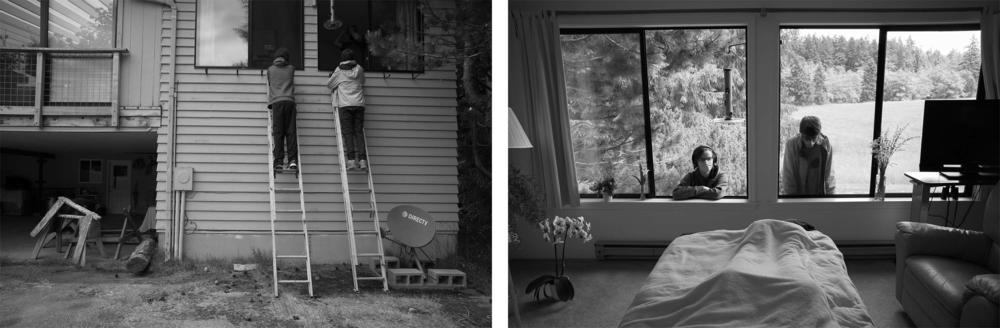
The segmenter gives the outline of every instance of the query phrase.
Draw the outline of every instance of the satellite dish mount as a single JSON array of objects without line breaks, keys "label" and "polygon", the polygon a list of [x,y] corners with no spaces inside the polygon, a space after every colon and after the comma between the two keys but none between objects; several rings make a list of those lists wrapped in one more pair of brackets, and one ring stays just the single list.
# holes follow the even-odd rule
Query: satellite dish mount
[{"label": "satellite dish mount", "polygon": [[436,231],[436,224],[434,219],[430,214],[419,208],[409,205],[400,205],[391,209],[387,218],[388,224],[394,234],[392,238],[388,237],[388,233],[384,232],[382,234],[384,238],[401,246],[401,253],[415,260],[416,265],[421,272],[425,272],[420,257],[417,252],[419,250],[427,261],[431,263],[431,258],[422,248],[430,243],[434,238]]}]

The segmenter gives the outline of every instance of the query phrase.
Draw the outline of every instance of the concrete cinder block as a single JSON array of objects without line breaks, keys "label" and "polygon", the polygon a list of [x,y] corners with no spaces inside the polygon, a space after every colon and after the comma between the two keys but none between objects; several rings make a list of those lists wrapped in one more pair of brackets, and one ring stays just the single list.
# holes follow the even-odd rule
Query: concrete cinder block
[{"label": "concrete cinder block", "polygon": [[387,273],[390,285],[396,287],[418,287],[424,285],[424,275],[420,270],[411,268],[393,268],[387,269]]},{"label": "concrete cinder block", "polygon": [[450,269],[428,269],[428,280],[427,284],[439,287],[452,287],[457,288],[467,286],[466,274],[460,270]]}]

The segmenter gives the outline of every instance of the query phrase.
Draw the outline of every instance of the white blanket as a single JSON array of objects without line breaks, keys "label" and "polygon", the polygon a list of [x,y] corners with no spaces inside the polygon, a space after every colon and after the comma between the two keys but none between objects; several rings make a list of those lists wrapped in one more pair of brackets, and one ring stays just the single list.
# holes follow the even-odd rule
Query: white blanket
[{"label": "white blanket", "polygon": [[760,220],[753,223],[744,230],[717,230],[683,236],[674,240],[663,254],[621,321],[623,327],[875,327],[854,285],[848,276],[842,255],[830,238],[818,231],[805,231],[800,225],[778,220]]}]

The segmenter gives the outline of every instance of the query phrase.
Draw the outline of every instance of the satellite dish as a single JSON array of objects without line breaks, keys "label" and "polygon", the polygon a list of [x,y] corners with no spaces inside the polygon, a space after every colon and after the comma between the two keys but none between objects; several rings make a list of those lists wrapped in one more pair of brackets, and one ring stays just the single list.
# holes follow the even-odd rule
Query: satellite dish
[{"label": "satellite dish", "polygon": [[423,210],[414,206],[408,205],[400,205],[391,209],[387,218],[390,230],[393,232],[393,239],[404,245],[417,248],[425,246],[433,240],[436,230],[436,226],[435,221],[432,216]]}]

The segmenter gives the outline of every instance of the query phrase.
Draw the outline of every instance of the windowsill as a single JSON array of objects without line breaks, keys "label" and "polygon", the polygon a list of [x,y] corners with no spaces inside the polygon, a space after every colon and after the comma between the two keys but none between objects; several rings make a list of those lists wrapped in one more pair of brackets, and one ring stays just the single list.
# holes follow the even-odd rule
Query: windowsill
[{"label": "windowsill", "polygon": [[586,204],[642,204],[651,203],[655,204],[676,203],[728,203],[726,204],[736,203],[740,204],[745,203],[750,203],[748,199],[742,198],[725,198],[718,200],[695,199],[677,200],[670,198],[649,198],[645,200],[640,200],[636,198],[614,198],[609,203],[600,198],[580,198],[581,205]]}]

